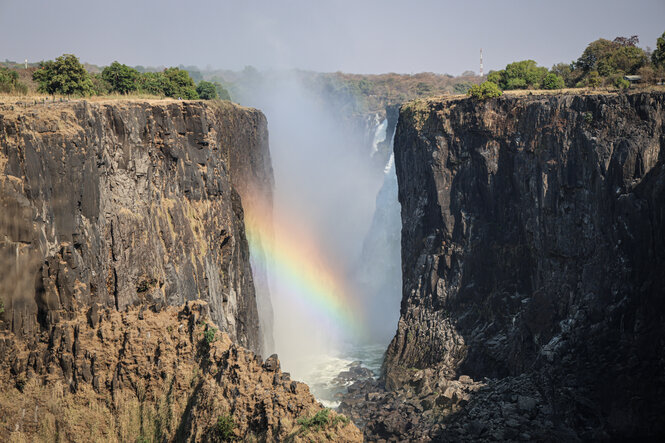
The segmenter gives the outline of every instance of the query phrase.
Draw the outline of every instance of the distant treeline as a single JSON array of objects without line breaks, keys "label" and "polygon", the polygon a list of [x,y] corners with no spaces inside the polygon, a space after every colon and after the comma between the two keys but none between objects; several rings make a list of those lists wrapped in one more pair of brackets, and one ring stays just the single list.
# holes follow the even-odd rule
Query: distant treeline
[{"label": "distant treeline", "polygon": [[570,63],[558,63],[549,70],[544,67],[539,67],[534,60],[524,60],[508,64],[504,70],[489,72],[486,81],[495,84],[473,88],[469,93],[475,97],[483,98],[499,95],[501,90],[533,89],[560,89],[564,88],[603,87],[622,89],[628,88],[631,84],[629,79],[648,85],[662,82],[665,77],[665,33],[657,39],[657,47],[652,52],[638,47],[639,40],[638,36],[624,37],[617,37],[612,41],[601,38],[590,43],[578,59]]},{"label": "distant treeline", "polygon": [[[112,94],[143,94],[184,99],[216,99],[231,100],[228,92],[219,82],[208,82],[201,79],[197,84],[187,71],[176,67],[166,68],[160,72],[141,72],[134,68],[116,61],[96,73],[90,73],[74,54],[65,54],[53,60],[40,62],[37,67],[27,68],[32,73],[31,79],[36,85],[38,93],[84,96],[102,96]],[[0,68],[0,92],[26,93],[29,89],[26,83],[19,80],[19,71],[15,69],[23,66],[15,64],[12,68]]]}]

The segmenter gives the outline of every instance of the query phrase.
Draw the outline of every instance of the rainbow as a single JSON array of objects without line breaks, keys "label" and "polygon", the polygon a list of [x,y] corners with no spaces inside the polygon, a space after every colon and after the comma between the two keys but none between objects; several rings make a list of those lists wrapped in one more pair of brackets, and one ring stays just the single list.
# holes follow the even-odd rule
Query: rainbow
[{"label": "rainbow", "polygon": [[343,275],[321,252],[323,249],[311,233],[294,219],[272,217],[272,207],[264,204],[258,199],[252,199],[245,209],[245,227],[252,260],[263,265],[270,270],[270,274],[280,288],[285,288],[289,296],[300,308],[304,308],[317,324],[331,328],[341,337],[359,337],[364,334],[359,305]]}]

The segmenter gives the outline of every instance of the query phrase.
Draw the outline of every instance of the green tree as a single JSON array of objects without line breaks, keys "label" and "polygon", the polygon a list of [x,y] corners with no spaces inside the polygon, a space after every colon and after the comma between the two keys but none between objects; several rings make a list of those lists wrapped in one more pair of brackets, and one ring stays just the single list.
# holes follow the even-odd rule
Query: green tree
[{"label": "green tree", "polygon": [[559,63],[550,68],[550,72],[556,74],[564,80],[565,86],[573,87],[578,80],[577,80],[573,70],[573,65],[568,63]]},{"label": "green tree", "polygon": [[634,46],[622,46],[612,53],[608,61],[608,63],[613,71],[614,72],[621,72],[631,74],[635,74],[640,68],[648,63],[648,58],[645,53],[641,48]]},{"label": "green tree", "polygon": [[53,61],[48,61],[40,63],[40,68],[33,73],[33,80],[39,84],[39,91],[51,94],[60,93],[58,94],[87,96],[93,92],[93,85],[89,74],[76,56],[72,54],[64,54]]},{"label": "green tree", "polygon": [[497,84],[491,81],[486,81],[480,85],[474,85],[469,89],[468,93],[473,99],[480,100],[485,100],[491,98],[498,97],[502,95],[502,91]]},{"label": "green tree", "polygon": [[556,89],[561,89],[565,87],[565,83],[562,77],[554,73],[550,72],[544,77],[542,84],[542,88],[551,90]]},{"label": "green tree", "polygon": [[139,90],[149,94],[166,96],[167,79],[162,72],[146,72],[140,76],[138,81],[139,85]]},{"label": "green tree", "polygon": [[542,82],[548,72],[547,68],[537,66],[536,62],[532,60],[524,60],[508,64],[504,70],[490,72],[487,80],[496,84],[503,90],[525,89],[542,88]]},{"label": "green tree", "polygon": [[542,81],[549,71],[546,68],[537,66],[536,62],[532,60],[524,60],[508,64],[505,69],[506,73],[506,86],[504,89],[541,88]]},{"label": "green tree", "polygon": [[622,77],[624,76],[620,74],[616,75],[612,78],[612,82],[615,87],[619,89],[626,89],[630,87],[630,82]]},{"label": "green tree", "polygon": [[618,46],[617,44],[605,39],[599,39],[590,43],[585,49],[582,54],[575,63],[576,69],[580,69],[586,73],[593,70],[597,70],[599,61],[604,60],[610,57],[613,50],[615,50]]},{"label": "green tree", "polygon": [[652,62],[655,66],[660,67],[665,67],[665,31],[657,40],[657,45],[656,49],[652,52]]},{"label": "green tree", "polygon": [[12,92],[17,84],[19,76],[17,70],[1,67],[0,68],[0,92]]},{"label": "green tree", "polygon": [[186,71],[173,67],[164,70],[164,75],[166,79],[165,89],[164,91],[166,96],[175,98],[188,99],[198,99],[199,97],[196,91],[196,87],[193,80]]},{"label": "green tree", "polygon": [[93,86],[93,95],[105,95],[111,92],[111,85],[105,80],[103,78],[101,74],[91,74],[91,79]]},{"label": "green tree", "polygon": [[585,81],[585,85],[592,88],[595,88],[600,86],[602,81],[601,80],[600,74],[596,71],[592,71],[586,76]]},{"label": "green tree", "polygon": [[[647,57],[643,50],[634,45],[636,36],[634,36],[629,39],[618,37],[613,41],[603,39],[599,39],[589,44],[583,53],[578,59],[575,64],[576,69],[580,69],[585,75],[596,70],[601,77],[608,77],[620,71],[629,74],[633,74],[642,66],[647,62]],[[622,43],[625,39],[626,43]]]},{"label": "green tree", "polygon": [[213,83],[206,81],[200,81],[196,88],[196,91],[200,98],[204,100],[208,100],[217,99],[218,97],[217,91],[215,86]]},{"label": "green tree", "polygon": [[138,89],[138,81],[140,74],[137,70],[119,62],[115,61],[109,66],[104,68],[102,72],[102,78],[110,84],[110,91],[125,94],[134,91]]},{"label": "green tree", "polygon": [[487,76],[487,81],[493,82],[498,86],[501,82],[501,78],[504,72],[503,70],[499,71],[490,71]]}]

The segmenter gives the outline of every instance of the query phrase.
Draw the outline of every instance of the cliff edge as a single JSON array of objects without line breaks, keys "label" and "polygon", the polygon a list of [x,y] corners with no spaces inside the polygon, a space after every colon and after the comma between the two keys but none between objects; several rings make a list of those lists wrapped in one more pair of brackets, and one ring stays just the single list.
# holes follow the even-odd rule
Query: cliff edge
[{"label": "cliff edge", "polygon": [[[665,379],[665,297],[665,93],[654,93],[507,97],[480,102],[464,99],[414,101],[402,107],[395,139],[395,157],[402,210],[403,296],[398,330],[388,350],[384,367],[386,386],[396,391],[415,385],[419,396],[441,410],[438,438],[563,440],[652,437],[663,434]],[[460,380],[467,388],[458,391]],[[425,374],[430,380],[423,389]]]}]

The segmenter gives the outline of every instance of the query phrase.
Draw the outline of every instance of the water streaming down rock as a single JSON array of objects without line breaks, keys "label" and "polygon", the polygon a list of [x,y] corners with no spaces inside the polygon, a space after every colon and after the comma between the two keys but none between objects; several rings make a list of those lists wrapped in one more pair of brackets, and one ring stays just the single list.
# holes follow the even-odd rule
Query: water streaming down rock
[{"label": "water streaming down rock", "polygon": [[391,154],[383,169],[384,175],[383,184],[376,197],[375,211],[369,228],[363,242],[363,247],[353,274],[354,285],[361,300],[367,334],[363,342],[348,343],[334,353],[312,361],[308,382],[313,392],[327,407],[339,407],[341,397],[354,382],[375,378],[379,376],[385,350],[397,324],[401,294],[401,267],[400,248],[401,228],[400,207],[397,197],[398,192],[397,179],[392,151],[395,125],[388,129],[388,120],[384,119],[376,127],[370,155],[376,155],[380,145],[388,146]]},{"label": "water streaming down rock", "polygon": [[[356,284],[363,296],[364,311],[372,314],[365,317],[372,342],[387,344],[395,330],[395,326],[399,317],[399,308],[401,297],[401,263],[400,250],[401,228],[400,207],[397,196],[398,192],[397,179],[392,151],[395,125],[384,139],[374,144],[372,153],[375,153],[374,147],[385,140],[389,141],[390,156],[384,167],[384,181],[376,199],[376,207],[372,222],[365,239],[354,277]],[[387,119],[381,123],[377,130],[386,133]]]},{"label": "water streaming down rock", "polygon": [[377,153],[379,148],[379,144],[385,141],[387,137],[387,129],[388,123],[387,119],[383,119],[374,132],[374,136],[372,144],[372,148],[370,153],[371,157]]}]

